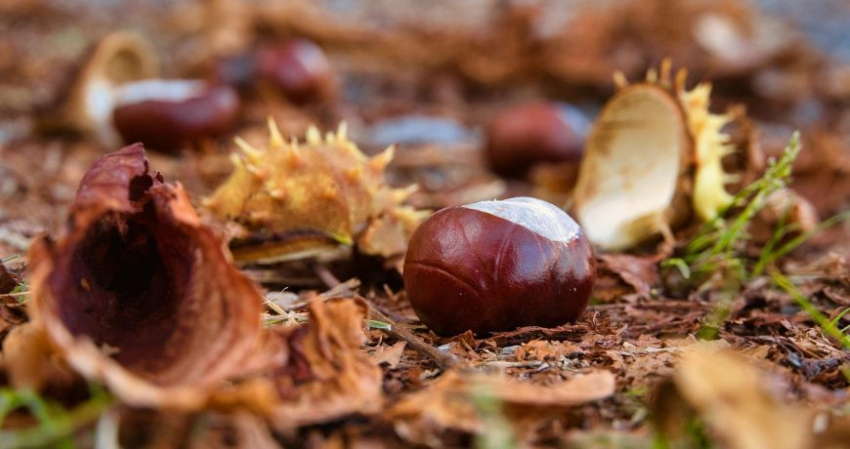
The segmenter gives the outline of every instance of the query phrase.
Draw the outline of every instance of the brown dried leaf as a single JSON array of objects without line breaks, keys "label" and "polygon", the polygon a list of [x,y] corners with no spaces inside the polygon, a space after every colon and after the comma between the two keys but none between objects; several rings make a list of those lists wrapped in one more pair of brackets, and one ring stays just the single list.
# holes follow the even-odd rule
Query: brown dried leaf
[{"label": "brown dried leaf", "polygon": [[626,254],[604,254],[598,256],[601,262],[599,270],[603,271],[607,270],[617,275],[626,283],[633,288],[636,293],[645,297],[649,296],[652,288],[660,283],[660,278],[658,270],[658,257],[652,256],[637,256]]},{"label": "brown dried leaf", "polygon": [[575,341],[579,340],[590,330],[586,323],[577,323],[575,324],[565,324],[557,327],[549,328],[535,327],[537,326],[522,327],[512,331],[502,332],[493,334],[491,339],[501,346],[505,346],[538,338],[543,338],[549,340],[570,340]]},{"label": "brown dried leaf", "polygon": [[668,437],[675,436],[676,429],[682,430],[683,419],[693,414],[689,410],[693,411],[704,420],[710,432],[731,449],[759,448],[791,449],[811,447],[812,429],[810,412],[783,403],[766,388],[765,376],[743,358],[731,352],[697,348],[683,356],[672,383],[662,387],[655,405],[661,429]]},{"label": "brown dried leaf", "polygon": [[264,351],[259,352],[260,364],[265,360],[279,360],[260,371],[254,382],[264,382],[267,389],[277,393],[271,396],[255,396],[251,404],[255,408],[267,408],[273,426],[280,431],[289,431],[300,426],[330,422],[354,414],[371,414],[379,411],[383,405],[382,371],[360,347],[366,342],[363,327],[366,310],[365,303],[352,300],[332,300],[327,303],[317,295],[310,303],[308,324],[297,327],[279,327],[270,330]]},{"label": "brown dried leaf", "polygon": [[3,358],[6,370],[11,386],[18,389],[26,388],[41,392],[48,387],[58,391],[69,390],[79,379],[56,353],[43,329],[33,323],[29,322],[14,328],[3,342]]},{"label": "brown dried leaf", "polygon": [[399,341],[391,346],[381,345],[372,356],[376,364],[381,365],[383,364],[389,368],[394,368],[398,365],[400,361],[407,343],[403,341]]},{"label": "brown dried leaf", "polygon": [[31,254],[32,314],[71,366],[85,376],[106,383],[120,399],[131,405],[190,408],[200,406],[211,388],[242,370],[242,363],[258,342],[262,296],[254,284],[233,266],[221,240],[198,218],[181,186],[164,184],[160,175],[149,173],[142,146],[138,144],[104,156],[95,163],[82,179],[66,230],[56,242],[44,238],[32,246]]},{"label": "brown dried leaf", "polygon": [[574,353],[581,352],[580,346],[576,344],[568,342],[552,342],[544,340],[532,340],[521,345],[516,351],[516,359],[522,361],[534,361],[557,360],[569,354]]},{"label": "brown dried leaf", "polygon": [[403,436],[417,442],[425,441],[427,429],[453,430],[473,433],[482,430],[483,423],[475,404],[474,395],[480,392],[500,402],[505,413],[511,416],[511,422],[516,425],[536,419],[555,416],[562,413],[564,409],[609,397],[615,390],[615,377],[610,372],[599,370],[557,384],[537,385],[495,375],[463,373],[450,370],[426,389],[403,398],[388,411],[389,418],[394,421],[398,432]]}]

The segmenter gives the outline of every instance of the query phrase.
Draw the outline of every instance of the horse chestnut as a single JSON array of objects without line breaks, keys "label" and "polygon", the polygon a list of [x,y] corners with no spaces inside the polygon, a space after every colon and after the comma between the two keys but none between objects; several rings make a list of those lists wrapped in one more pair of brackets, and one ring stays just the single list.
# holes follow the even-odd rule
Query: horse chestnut
[{"label": "horse chestnut", "polygon": [[485,201],[463,206],[443,209],[426,219],[412,235],[404,264],[404,280],[408,296],[416,313],[422,322],[439,335],[455,335],[471,329],[476,334],[508,330],[522,326],[557,326],[577,319],[586,307],[595,281],[595,260],[592,247],[578,224],[562,210],[551,204],[534,198],[519,197],[501,201]]},{"label": "horse chestnut", "polygon": [[305,39],[296,39],[283,44],[260,48],[255,57],[256,71],[261,82],[268,84],[280,92],[289,100],[295,103],[303,104],[322,100],[330,95],[332,88],[332,75],[330,64],[322,49],[314,43]]},{"label": "horse chestnut", "polygon": [[570,106],[547,103],[533,103],[519,106],[503,111],[492,120],[486,130],[485,156],[489,165],[494,172],[505,177],[524,177],[530,168],[539,163],[554,163],[572,161],[578,164],[583,154],[584,137],[589,126],[586,118],[576,109]]},{"label": "horse chestnut", "polygon": [[227,132],[238,118],[239,102],[238,94],[233,88],[223,85],[210,85],[202,81],[174,80],[150,80],[128,84],[122,88],[113,116],[115,127],[126,142],[143,142],[146,146],[165,151],[172,151],[187,143],[195,143],[205,138],[214,138]]}]

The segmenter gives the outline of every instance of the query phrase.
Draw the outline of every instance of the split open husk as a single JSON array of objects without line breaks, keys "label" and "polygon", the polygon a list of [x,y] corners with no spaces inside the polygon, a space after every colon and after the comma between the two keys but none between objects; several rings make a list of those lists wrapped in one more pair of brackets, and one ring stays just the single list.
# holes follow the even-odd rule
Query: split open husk
[{"label": "split open husk", "polygon": [[142,145],[138,144],[104,156],[94,164],[82,179],[65,232],[55,241],[46,238],[34,243],[30,256],[33,320],[45,329],[49,338],[72,368],[88,378],[104,383],[124,402],[130,405],[187,408],[201,406],[212,388],[241,371],[243,362],[257,345],[261,329],[262,296],[256,286],[233,266],[223,242],[199,219],[180,184],[165,184],[159,174],[149,172]]},{"label": "split open husk", "polygon": [[271,118],[269,122],[270,138],[268,148],[258,149],[237,138],[242,153],[232,158],[235,168],[231,175],[203,204],[216,219],[236,225],[236,230],[230,244],[236,261],[265,263],[296,259],[315,255],[340,246],[355,245],[364,254],[388,257],[403,254],[410,235],[426,214],[403,204],[414,188],[393,189],[386,184],[384,172],[393,155],[392,147],[371,158],[360,152],[356,145],[347,139],[345,125],[341,125],[336,133],[329,133],[323,138],[315,127],[308,130],[305,142],[285,141]]},{"label": "split open husk", "polygon": [[723,171],[722,158],[736,149],[721,130],[732,120],[731,116],[709,113],[710,83],[702,83],[690,90],[684,88],[686,72],[680,69],[674,81],[670,78],[670,63],[665,60],[660,73],[652,69],[644,82],[629,85],[622,76],[618,78],[619,91],[603,108],[589,136],[574,195],[576,214],[591,241],[602,250],[625,250],[661,233],[670,237],[670,228],[693,216],[703,220],[709,220],[730,204],[732,198],[724,186],[735,178]]},{"label": "split open husk", "polygon": [[151,44],[141,36],[124,30],[106,35],[93,45],[82,59],[66,85],[60,91],[56,103],[41,119],[41,127],[46,130],[67,129],[93,136],[102,143],[109,145],[116,145],[120,139],[112,124],[112,115],[120,87],[127,83],[159,76],[159,59]]}]

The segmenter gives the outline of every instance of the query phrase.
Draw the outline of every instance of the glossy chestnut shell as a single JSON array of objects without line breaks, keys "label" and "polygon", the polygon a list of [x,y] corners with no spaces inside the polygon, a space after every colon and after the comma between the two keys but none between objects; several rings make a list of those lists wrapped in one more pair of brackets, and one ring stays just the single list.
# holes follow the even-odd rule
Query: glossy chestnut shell
[{"label": "glossy chestnut shell", "polygon": [[301,104],[319,101],[328,97],[332,89],[332,77],[330,64],[323,50],[317,44],[305,39],[296,39],[279,45],[263,47],[258,50],[255,57],[255,63],[257,74],[262,83],[269,85],[281,93],[289,100],[295,103]]},{"label": "glossy chestnut shell", "polygon": [[485,156],[490,167],[497,174],[507,177],[524,177],[530,168],[539,163],[555,163],[569,161],[579,162],[583,154],[584,136],[589,125],[583,115],[572,106],[550,103],[533,103],[517,106],[504,110],[492,120],[486,130]]},{"label": "glossy chestnut shell", "polygon": [[113,120],[116,128],[127,143],[143,142],[145,146],[164,151],[173,151],[186,144],[194,144],[204,139],[217,137],[229,131],[238,117],[239,101],[237,92],[231,87],[224,85],[210,85],[201,81],[171,80],[151,80],[128,85],[121,93],[121,98],[113,113]]},{"label": "glossy chestnut shell", "polygon": [[471,329],[476,334],[508,330],[523,326],[552,327],[576,320],[586,307],[595,281],[596,264],[592,247],[577,223],[559,208],[542,200],[522,197],[499,201],[485,201],[466,206],[445,208],[426,219],[412,235],[404,264],[404,278],[406,290],[414,310],[422,322],[439,335],[455,335]]}]

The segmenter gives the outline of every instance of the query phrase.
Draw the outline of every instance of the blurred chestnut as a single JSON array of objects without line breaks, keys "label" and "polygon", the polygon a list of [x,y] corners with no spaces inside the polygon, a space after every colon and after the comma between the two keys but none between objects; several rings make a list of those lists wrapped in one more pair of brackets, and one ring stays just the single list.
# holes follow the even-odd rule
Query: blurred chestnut
[{"label": "blurred chestnut", "polygon": [[50,133],[70,131],[94,137],[106,146],[119,146],[120,138],[112,125],[112,111],[122,86],[128,83],[158,77],[160,72],[158,56],[152,44],[141,35],[126,31],[117,31],[106,35],[93,44],[80,58],[69,73],[66,82],[58,87],[57,96],[51,103],[38,107],[35,111],[38,131]]},{"label": "blurred chestnut", "polygon": [[228,132],[238,117],[239,101],[238,94],[232,87],[221,85],[211,85],[201,81],[179,80],[149,80],[125,85],[122,90],[113,115],[114,125],[127,143],[141,142],[148,146],[159,150],[170,151],[178,149],[181,145],[196,143],[206,138],[214,138]]},{"label": "blurred chestnut", "polygon": [[263,47],[258,50],[255,57],[256,71],[261,82],[270,85],[280,92],[288,99],[293,102],[302,104],[321,100],[329,96],[332,89],[331,67],[322,49],[313,42],[303,39],[296,39],[280,45]]},{"label": "blurred chestnut", "polygon": [[540,163],[556,163],[568,161],[579,162],[583,153],[584,136],[589,125],[583,114],[571,106],[549,103],[531,103],[507,109],[498,114],[489,124],[486,130],[485,156],[489,165],[494,172],[504,177],[524,177],[533,166]]},{"label": "blurred chestnut", "polygon": [[470,329],[477,334],[508,330],[522,326],[557,326],[577,319],[586,307],[595,281],[596,264],[592,247],[578,224],[562,210],[551,204],[534,198],[520,197],[501,201],[484,201],[465,206],[446,208],[434,214],[423,222],[412,235],[404,264],[404,280],[407,293],[414,310],[423,323],[439,335],[455,335]]},{"label": "blurred chestnut", "polygon": [[243,93],[250,92],[257,73],[255,53],[245,53],[228,56],[215,60],[209,68],[211,79],[214,84],[225,84],[233,87]]}]

